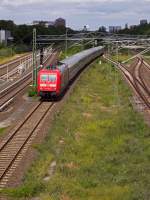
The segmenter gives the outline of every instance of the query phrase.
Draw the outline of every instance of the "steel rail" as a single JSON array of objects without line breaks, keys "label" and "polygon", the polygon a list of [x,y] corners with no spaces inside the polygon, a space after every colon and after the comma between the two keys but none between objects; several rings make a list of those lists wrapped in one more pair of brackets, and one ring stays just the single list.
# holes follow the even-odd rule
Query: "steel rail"
[{"label": "steel rail", "polygon": [[[10,86],[9,86],[0,92],[0,112],[2,109],[3,105],[7,103],[11,99],[15,98],[18,94],[30,84],[32,83],[32,72],[30,72],[22,78],[17,81]],[[46,64],[48,60],[51,59],[54,54],[51,54],[45,61]],[[53,58],[52,62],[54,62],[56,59],[57,58]],[[56,51],[55,55],[56,57],[58,53]]]},{"label": "steel rail", "polygon": [[144,78],[142,76],[142,68],[145,67],[146,67],[146,70],[147,68],[150,72],[150,68],[149,67],[145,65],[144,60],[141,58],[139,58],[137,59],[141,60],[142,63],[140,67],[139,68],[139,77],[148,95],[150,96],[150,92],[149,87],[145,82]]},{"label": "steel rail", "polygon": [[[1,159],[0,166],[0,188],[3,188],[8,180],[8,176],[11,175],[11,169],[13,166],[13,165],[21,153],[24,149],[27,144],[33,136],[33,135],[43,120],[44,116],[50,111],[55,103],[49,102],[39,102],[34,108],[29,115],[25,118],[17,128],[3,144],[0,148],[0,161]],[[23,154],[20,159],[21,160],[23,156]],[[28,130],[27,128],[28,126]]]},{"label": "steel rail", "polygon": [[138,61],[140,62],[139,65],[136,65],[132,76],[133,76],[134,83],[137,89],[137,91],[139,91],[140,96],[144,102],[145,102],[148,107],[150,107],[150,103],[147,97],[148,96],[150,96],[150,93],[147,87],[144,82],[144,78],[141,76],[140,69],[141,69],[143,65],[143,61],[141,60]]},{"label": "steel rail", "polygon": [[131,73],[125,66],[117,62],[113,61],[110,59],[104,56],[104,58],[116,65],[118,69],[122,72],[130,84],[134,89],[138,95],[143,101],[145,105],[149,108],[150,108],[150,103],[145,95],[141,94],[141,90],[140,90],[138,85],[137,87],[137,82],[145,91],[145,88],[141,82],[132,74]]}]

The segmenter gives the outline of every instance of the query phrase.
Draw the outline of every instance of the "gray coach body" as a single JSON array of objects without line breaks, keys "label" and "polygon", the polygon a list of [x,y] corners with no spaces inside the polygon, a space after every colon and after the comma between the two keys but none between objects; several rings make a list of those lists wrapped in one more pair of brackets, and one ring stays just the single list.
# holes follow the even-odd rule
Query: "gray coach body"
[{"label": "gray coach body", "polygon": [[62,63],[68,66],[69,70],[69,79],[71,80],[85,65],[89,63],[93,60],[99,56],[101,56],[104,52],[104,47],[100,46],[98,47],[93,48],[86,50],[85,50],[70,57],[61,61],[61,63]]}]

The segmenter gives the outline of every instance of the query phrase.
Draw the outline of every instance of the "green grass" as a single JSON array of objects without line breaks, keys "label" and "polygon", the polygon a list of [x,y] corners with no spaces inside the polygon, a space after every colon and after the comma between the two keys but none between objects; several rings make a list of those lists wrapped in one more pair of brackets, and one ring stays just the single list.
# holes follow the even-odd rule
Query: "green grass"
[{"label": "green grass", "polygon": [[24,53],[20,54],[16,54],[10,55],[12,54],[4,56],[0,56],[0,64],[5,64],[3,63],[9,62],[17,58],[26,54],[27,53]]},{"label": "green grass", "polygon": [[[113,60],[116,61],[122,62],[127,60],[134,56],[136,53],[129,49],[130,50],[126,49],[118,49],[118,57],[117,54],[117,50],[115,53],[115,50],[112,54],[112,51],[110,55]],[[126,63],[130,64],[134,61],[132,60],[131,60]]]},{"label": "green grass", "polygon": [[[133,110],[132,106],[128,98],[131,96],[129,89],[115,70],[115,69],[103,61],[102,66],[96,62],[91,65],[90,69],[83,73],[70,98],[65,104],[62,110],[56,116],[52,127],[44,143],[36,147],[38,152],[38,159],[34,162],[32,167],[27,173],[21,186],[14,189],[8,189],[1,192],[14,199],[29,199],[34,196],[40,198],[40,200],[149,200],[150,194],[150,170],[149,166],[150,158],[150,148],[149,129],[145,124],[141,116]],[[47,175],[51,162],[57,160],[57,167],[55,173],[47,183],[42,179]]]},{"label": "green grass", "polygon": [[[69,57],[83,50],[83,47],[81,46],[75,46],[70,48],[69,48],[67,52],[63,51],[63,53],[62,51],[59,57],[59,60],[62,60],[66,58],[67,57]],[[66,55],[66,53],[67,53],[67,54]]]},{"label": "green grass", "polygon": [[150,63],[150,56],[144,56],[144,60],[148,63]]},{"label": "green grass", "polygon": [[4,134],[5,128],[0,128],[0,137]]},{"label": "green grass", "polygon": [[19,57],[28,54],[24,52],[28,51],[25,49],[25,47],[24,49],[22,45],[11,47],[6,47],[5,45],[1,44],[0,45],[0,64],[5,64],[3,63],[9,62]]},{"label": "green grass", "polygon": [[[134,55],[128,54],[130,55],[126,54],[118,54],[118,57],[117,55],[113,55],[112,58],[113,60],[121,62],[125,61],[132,57]],[[128,61],[129,64],[131,64],[131,61]]]},{"label": "green grass", "polygon": [[37,97],[37,88],[34,86],[30,86],[28,90],[28,96],[31,97]]}]

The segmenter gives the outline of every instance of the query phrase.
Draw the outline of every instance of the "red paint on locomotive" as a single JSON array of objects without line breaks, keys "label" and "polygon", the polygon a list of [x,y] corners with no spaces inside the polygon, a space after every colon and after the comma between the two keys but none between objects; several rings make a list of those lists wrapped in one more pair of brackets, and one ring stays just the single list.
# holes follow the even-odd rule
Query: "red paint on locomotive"
[{"label": "red paint on locomotive", "polygon": [[67,65],[60,63],[59,68],[57,64],[57,66],[51,66],[46,68],[48,69],[43,69],[39,71],[38,76],[38,95],[42,97],[58,96],[64,91],[67,86],[69,82],[69,70]]},{"label": "red paint on locomotive", "polygon": [[61,87],[60,89],[61,83],[61,75],[59,70],[57,69],[53,70],[43,69],[44,70],[40,70],[38,74],[38,94],[41,96],[43,96],[47,94],[53,95],[57,95],[56,96],[60,94]]}]

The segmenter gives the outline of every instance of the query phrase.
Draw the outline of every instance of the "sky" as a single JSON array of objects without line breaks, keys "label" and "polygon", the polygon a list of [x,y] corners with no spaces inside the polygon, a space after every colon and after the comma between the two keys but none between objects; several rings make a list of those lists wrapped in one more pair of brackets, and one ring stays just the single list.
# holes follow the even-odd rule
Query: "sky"
[{"label": "sky", "polygon": [[150,0],[0,0],[0,19],[4,19],[7,20],[11,19],[17,24],[31,23],[34,20],[41,20],[52,21],[59,17],[65,18],[68,26],[75,29],[82,29],[84,25],[88,25],[91,30],[94,30],[103,25],[107,27],[110,25],[119,25],[123,26],[127,23],[130,25],[139,24],[139,19],[146,19],[150,22]]}]

